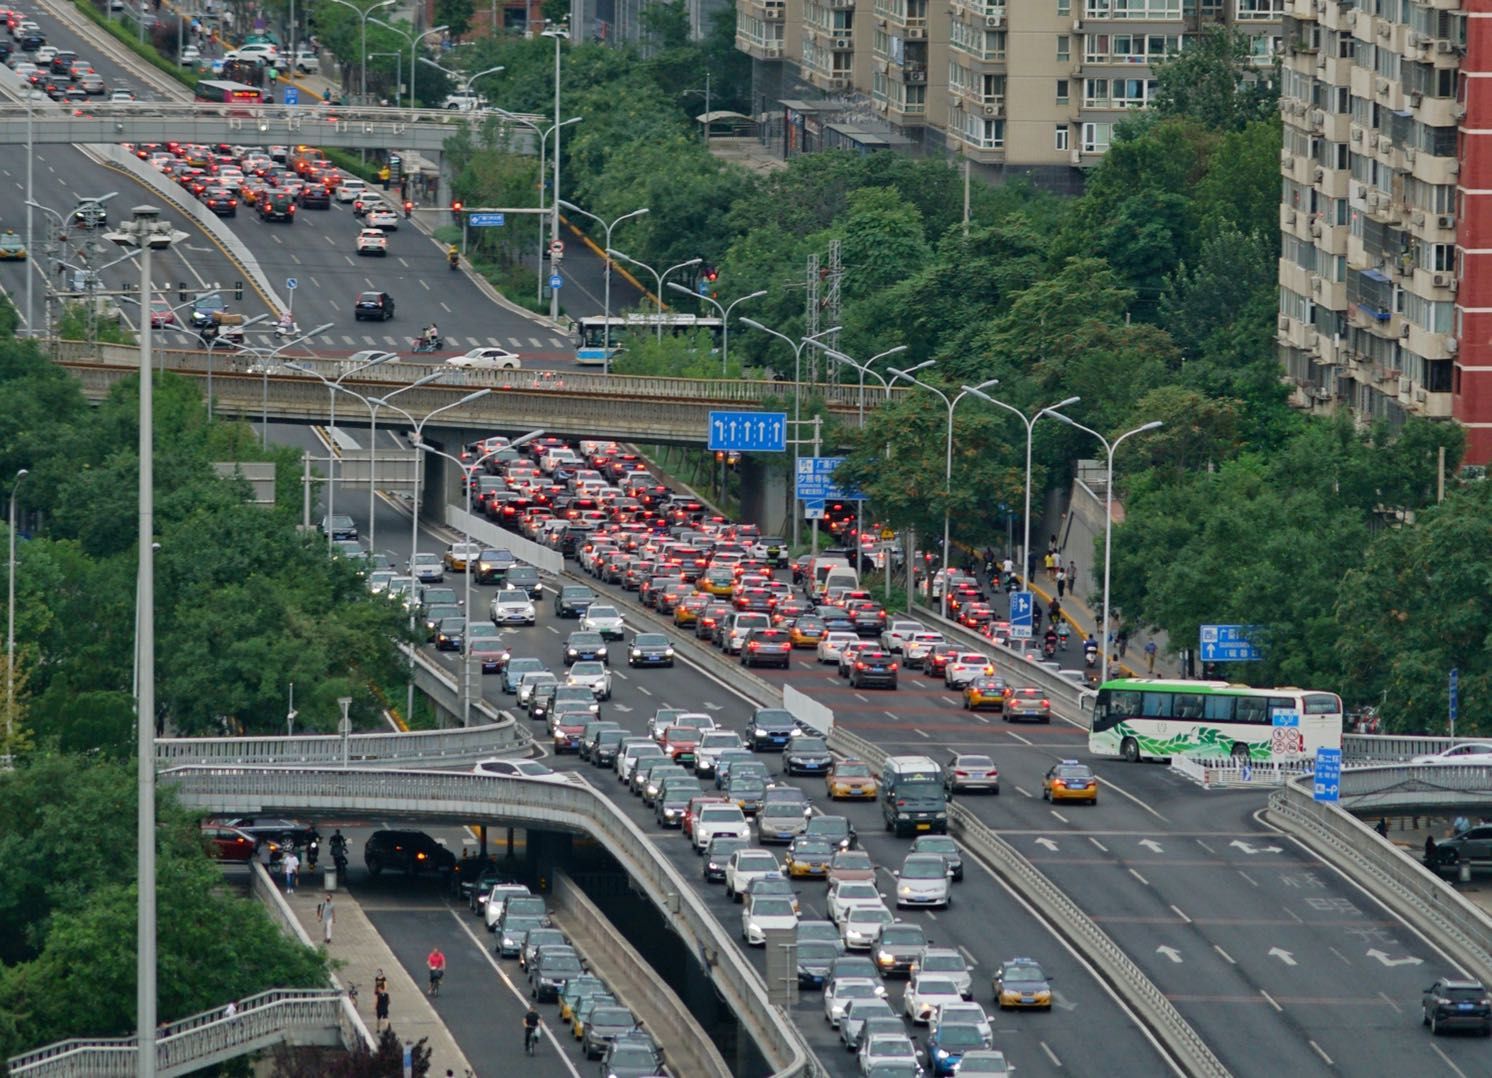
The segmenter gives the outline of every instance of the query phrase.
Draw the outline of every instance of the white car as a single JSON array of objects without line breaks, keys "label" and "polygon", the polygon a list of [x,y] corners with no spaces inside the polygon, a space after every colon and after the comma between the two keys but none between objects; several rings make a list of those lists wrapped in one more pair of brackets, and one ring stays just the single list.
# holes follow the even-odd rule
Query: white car
[{"label": "white car", "polygon": [[708,776],[715,774],[718,758],[722,752],[732,749],[743,749],[744,745],[739,735],[732,731],[717,731],[702,732],[695,753],[695,771],[697,775]]},{"label": "white car", "polygon": [[893,1034],[877,1033],[867,1038],[860,1048],[858,1055],[859,1064],[862,1075],[871,1074],[876,1067],[898,1065],[915,1074],[920,1065],[917,1049],[906,1034]]},{"label": "white car", "polygon": [[619,781],[630,785],[633,774],[643,762],[664,758],[663,749],[650,739],[644,739],[646,743],[635,747],[625,746],[617,755],[616,766]]},{"label": "white car", "polygon": [[[919,973],[934,973],[953,980],[966,1000],[972,998],[972,973],[964,956],[957,950],[950,948],[940,948],[928,946],[913,963],[910,972],[913,977]],[[971,1004],[977,1008],[978,1004]]]},{"label": "white car", "polygon": [[842,941],[847,950],[870,950],[882,927],[894,922],[894,916],[883,904],[875,907],[865,906],[850,908],[840,925]]},{"label": "white car", "polygon": [[726,836],[750,840],[750,825],[740,808],[732,804],[707,804],[702,806],[693,822],[691,841],[697,853],[703,853],[713,837]]},{"label": "white car", "polygon": [[943,855],[934,853],[912,853],[905,858],[897,875],[895,904],[899,908],[910,906],[926,906],[948,908],[950,897],[952,871]]},{"label": "white car", "polygon": [[555,776],[557,772],[536,760],[504,758],[489,758],[477,762],[473,768],[473,773],[514,777],[541,778]]},{"label": "white car", "polygon": [[450,357],[446,360],[447,365],[461,369],[486,370],[518,370],[521,366],[521,360],[518,355],[500,347],[476,347],[461,355]]},{"label": "white car", "polygon": [[258,42],[244,45],[225,54],[224,59],[256,60],[268,64],[275,64],[278,60],[278,47],[272,43],[264,42]]},{"label": "white car", "polygon": [[368,227],[386,231],[393,231],[399,228],[399,216],[391,209],[384,206],[368,210],[364,216],[365,223]]},{"label": "white car", "polygon": [[957,1003],[945,1003],[940,1005],[934,1013],[931,1022],[933,1029],[943,1024],[962,1024],[976,1026],[988,1044],[993,1040],[992,1029],[987,1015],[980,1003],[969,1001]]},{"label": "white car", "polygon": [[605,639],[622,639],[624,635],[623,616],[614,606],[592,604],[580,618],[580,628],[585,631],[597,632]]},{"label": "white car", "polygon": [[444,567],[441,557],[432,553],[416,553],[408,560],[408,568],[411,575],[420,583],[438,583],[444,581]]},{"label": "white car", "polygon": [[1480,742],[1466,742],[1454,745],[1437,753],[1414,756],[1409,763],[1415,765],[1492,765],[1492,743]]},{"label": "white car", "polygon": [[844,1016],[845,1008],[851,1000],[879,998],[883,987],[878,981],[869,978],[853,977],[839,977],[830,982],[825,988],[823,996],[825,1017],[831,1026],[837,1029]]},{"label": "white car", "polygon": [[179,54],[179,63],[185,67],[195,67],[200,63],[201,57],[200,50],[195,46],[188,45],[182,48]]},{"label": "white car", "polygon": [[946,638],[940,633],[932,631],[917,632],[903,644],[902,651],[905,663],[909,666],[921,667],[925,662],[927,657],[935,646],[947,643]]},{"label": "white car", "polygon": [[376,228],[365,228],[359,231],[356,241],[357,255],[371,255],[386,256],[388,252],[388,238],[383,231]]},{"label": "white car", "polygon": [[570,668],[565,683],[569,685],[589,687],[597,700],[609,700],[612,693],[612,676],[606,665],[597,661],[584,661],[573,664]]},{"label": "white car", "polygon": [[536,688],[541,684],[558,684],[558,678],[551,671],[530,671],[522,674],[516,688],[517,704],[521,707],[526,707]]},{"label": "white car", "polygon": [[794,930],[799,920],[793,901],[789,896],[761,894],[750,896],[744,903],[741,921],[743,937],[748,945],[754,946],[765,945],[767,932],[773,930]]},{"label": "white car", "polygon": [[135,95],[131,90],[118,88],[111,91],[109,99],[111,103],[133,103],[136,99]]},{"label": "white car", "polygon": [[970,652],[959,652],[950,657],[945,667],[945,685],[949,688],[961,688],[977,677],[995,676],[995,667],[988,657],[980,653]]},{"label": "white car", "polygon": [[905,643],[917,633],[927,631],[926,626],[917,620],[897,618],[891,621],[887,628],[880,633],[880,643],[882,648],[893,653],[900,653],[903,649]]},{"label": "white car", "polygon": [[531,894],[529,888],[520,884],[497,884],[485,895],[477,895],[478,908],[483,912],[484,924],[489,932],[494,932],[508,896],[527,896]]},{"label": "white car", "polygon": [[964,1003],[963,998],[954,980],[938,974],[924,973],[912,977],[904,993],[904,1012],[916,1024],[928,1024],[940,1006]]},{"label": "white car", "polygon": [[833,631],[822,634],[816,648],[817,659],[819,663],[839,664],[843,649],[847,646],[853,644],[857,645],[861,642],[857,634],[845,631]]},{"label": "white car", "polygon": [[725,872],[726,897],[738,898],[746,892],[751,880],[780,872],[780,866],[774,854],[762,848],[744,848],[733,852],[727,864]]},{"label": "white car", "polygon": [[852,908],[880,908],[884,905],[881,894],[873,881],[863,880],[835,880],[830,881],[826,901],[827,916],[837,924],[841,924]]},{"label": "white car", "polygon": [[526,592],[516,589],[507,589],[497,593],[490,602],[490,619],[497,625],[511,624],[536,625],[536,613],[534,604]]},{"label": "white car", "polygon": [[337,201],[343,203],[350,203],[365,195],[367,190],[365,181],[357,178],[347,177],[335,189],[334,195]]}]

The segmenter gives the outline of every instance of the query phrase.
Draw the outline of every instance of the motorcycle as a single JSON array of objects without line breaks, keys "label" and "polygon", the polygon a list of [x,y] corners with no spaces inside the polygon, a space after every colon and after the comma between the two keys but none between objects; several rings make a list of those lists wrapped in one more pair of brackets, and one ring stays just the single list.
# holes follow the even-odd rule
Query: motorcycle
[{"label": "motorcycle", "polygon": [[1058,647],[1064,652],[1068,651],[1070,638],[1068,634],[1058,633]]},{"label": "motorcycle", "polygon": [[275,336],[282,338],[299,336],[300,332],[297,325],[292,321],[287,322],[283,320],[276,323],[274,329]]},{"label": "motorcycle", "polygon": [[338,849],[333,851],[334,866],[339,879],[345,879],[348,868],[348,861],[346,853],[344,849]]},{"label": "motorcycle", "polygon": [[310,835],[307,844],[306,857],[308,868],[312,870],[316,868],[320,850],[320,841],[319,834],[313,831]]},{"label": "motorcycle", "polygon": [[1044,642],[1043,647],[1043,651],[1045,658],[1050,659],[1054,658],[1057,647],[1057,642],[1055,638],[1047,638]]},{"label": "motorcycle", "polygon": [[1007,594],[1012,593],[1019,588],[1017,577],[1013,572],[1006,576],[1004,583],[1004,589]]},{"label": "motorcycle", "polygon": [[1092,669],[1096,667],[1098,655],[1096,647],[1090,647],[1085,649],[1085,664],[1087,668]]},{"label": "motorcycle", "polygon": [[413,353],[420,354],[432,353],[442,349],[444,345],[443,338],[438,337],[432,338],[422,337],[415,340],[412,344]]},{"label": "motorcycle", "polygon": [[448,256],[448,266],[451,271],[458,271],[460,264],[460,256],[454,253]]}]

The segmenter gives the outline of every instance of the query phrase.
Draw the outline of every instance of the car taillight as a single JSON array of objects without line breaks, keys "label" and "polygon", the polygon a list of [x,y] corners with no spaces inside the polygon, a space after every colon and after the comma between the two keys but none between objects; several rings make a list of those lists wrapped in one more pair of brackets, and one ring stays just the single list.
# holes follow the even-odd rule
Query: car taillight
[{"label": "car taillight", "polygon": [[862,670],[866,669],[866,664],[862,661],[857,660],[855,663],[855,669]]},{"label": "car taillight", "polygon": [[889,669],[890,671],[895,672],[898,668],[898,664],[894,662],[890,664]]},{"label": "car taillight", "polygon": [[1050,703],[1048,699],[1042,699],[1040,702],[1040,706],[1044,707],[1050,707]]}]

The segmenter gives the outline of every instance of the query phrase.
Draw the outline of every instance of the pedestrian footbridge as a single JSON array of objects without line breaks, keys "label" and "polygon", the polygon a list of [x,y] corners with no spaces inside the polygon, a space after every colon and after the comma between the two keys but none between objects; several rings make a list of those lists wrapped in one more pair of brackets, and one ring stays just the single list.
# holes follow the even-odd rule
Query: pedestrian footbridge
[{"label": "pedestrian footbridge", "polygon": [[470,727],[430,731],[260,737],[187,738],[160,738],[155,741],[157,769],[185,767],[301,766],[327,768],[471,768],[478,760],[528,749],[528,734],[510,719]]}]

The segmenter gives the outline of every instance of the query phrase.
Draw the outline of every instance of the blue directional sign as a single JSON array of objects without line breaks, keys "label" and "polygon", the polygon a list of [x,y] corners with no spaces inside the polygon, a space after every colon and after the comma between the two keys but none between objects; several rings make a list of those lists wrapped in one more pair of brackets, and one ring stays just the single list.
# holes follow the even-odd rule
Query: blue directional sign
[{"label": "blue directional sign", "polygon": [[1333,802],[1339,801],[1342,760],[1342,750],[1334,748],[1323,748],[1318,750],[1315,762],[1314,783],[1314,797],[1316,801]]},{"label": "blue directional sign", "polygon": [[505,223],[505,215],[501,213],[469,213],[467,217],[467,223],[473,228],[503,227]]},{"label": "blue directional sign", "polygon": [[553,291],[562,288],[563,280],[560,274],[552,274],[549,279],[549,286]]},{"label": "blue directional sign", "polygon": [[298,105],[298,87],[292,85],[285,88],[283,92],[282,99],[283,104],[291,106]]},{"label": "blue directional sign", "polygon": [[787,413],[711,411],[709,415],[708,448],[713,451],[764,452],[784,452],[786,448]]},{"label": "blue directional sign", "polygon": [[808,520],[822,520],[825,516],[825,502],[821,499],[817,500],[809,500],[804,502],[804,518]]},{"label": "blue directional sign", "polygon": [[1200,630],[1200,651],[1202,662],[1240,662],[1259,661],[1263,657],[1250,638],[1258,631],[1258,627],[1246,625],[1201,625]]},{"label": "blue directional sign", "polygon": [[803,457],[796,461],[796,491],[798,498],[806,500],[861,501],[866,500],[865,496],[854,488],[840,486],[833,481],[834,472],[844,459],[840,457]]},{"label": "blue directional sign", "polygon": [[1010,595],[1010,615],[1011,637],[1016,638],[1030,638],[1033,633],[1033,618],[1034,604],[1033,593],[1029,591],[1015,591]]},{"label": "blue directional sign", "polygon": [[293,291],[297,289],[298,285],[298,280],[294,277],[288,277],[285,282],[285,286],[288,291]]}]

